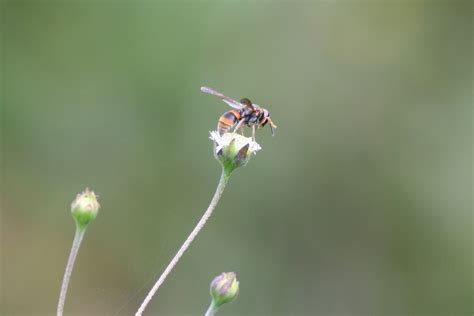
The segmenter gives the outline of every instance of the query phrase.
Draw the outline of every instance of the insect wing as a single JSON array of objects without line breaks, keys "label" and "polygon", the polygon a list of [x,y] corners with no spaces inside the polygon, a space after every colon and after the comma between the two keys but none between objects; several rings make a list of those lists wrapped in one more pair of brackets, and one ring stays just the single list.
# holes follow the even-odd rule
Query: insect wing
[{"label": "insect wing", "polygon": [[232,100],[221,99],[231,107],[238,110],[242,109],[244,106],[240,103],[236,101]]},{"label": "insect wing", "polygon": [[219,98],[226,103],[231,107],[238,110],[242,109],[245,106],[241,104],[242,103],[236,101],[213,89],[208,87],[201,87],[201,91],[208,94],[213,95]]},{"label": "insect wing", "polygon": [[222,94],[209,87],[201,87],[201,89],[200,90],[205,93],[213,95],[220,97],[222,96]]}]

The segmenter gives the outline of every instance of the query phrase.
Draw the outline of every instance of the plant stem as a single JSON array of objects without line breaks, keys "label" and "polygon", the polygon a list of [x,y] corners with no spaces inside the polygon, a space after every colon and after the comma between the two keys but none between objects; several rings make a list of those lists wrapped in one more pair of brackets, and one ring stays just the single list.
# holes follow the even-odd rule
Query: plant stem
[{"label": "plant stem", "polygon": [[59,300],[57,308],[57,316],[62,316],[67,293],[68,287],[74,264],[76,258],[82,241],[85,234],[86,228],[84,227],[82,228],[76,225],[76,230],[75,235],[70,253],[68,260],[63,278]]},{"label": "plant stem", "polygon": [[210,304],[208,309],[205,314],[205,316],[214,316],[217,312],[218,308],[215,306],[213,301],[211,301],[211,304]]},{"label": "plant stem", "polygon": [[211,215],[221,197],[230,176],[231,172],[228,172],[223,168],[219,182],[213,197],[207,209],[200,220],[170,262],[150,291],[147,295],[145,299],[136,313],[135,316],[141,316],[147,306],[153,297],[156,292],[165,280],[169,274],[178,262],[181,257],[204,226]]}]

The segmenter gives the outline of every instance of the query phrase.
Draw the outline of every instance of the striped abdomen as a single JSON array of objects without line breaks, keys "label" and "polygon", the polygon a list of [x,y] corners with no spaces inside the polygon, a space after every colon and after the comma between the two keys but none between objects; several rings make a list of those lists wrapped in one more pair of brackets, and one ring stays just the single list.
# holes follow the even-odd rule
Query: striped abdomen
[{"label": "striped abdomen", "polygon": [[226,132],[230,130],[239,121],[241,117],[239,111],[235,110],[231,110],[227,112],[226,112],[219,118],[217,128],[220,135],[222,135]]}]

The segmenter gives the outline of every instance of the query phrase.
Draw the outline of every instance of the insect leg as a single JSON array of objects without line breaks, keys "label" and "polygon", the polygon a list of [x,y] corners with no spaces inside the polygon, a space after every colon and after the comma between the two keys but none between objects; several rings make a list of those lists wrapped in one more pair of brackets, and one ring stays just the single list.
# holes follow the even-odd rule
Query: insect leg
[{"label": "insect leg", "polygon": [[240,127],[241,129],[244,122],[243,118],[242,120],[240,120],[238,124],[235,126],[234,131],[235,133]]}]

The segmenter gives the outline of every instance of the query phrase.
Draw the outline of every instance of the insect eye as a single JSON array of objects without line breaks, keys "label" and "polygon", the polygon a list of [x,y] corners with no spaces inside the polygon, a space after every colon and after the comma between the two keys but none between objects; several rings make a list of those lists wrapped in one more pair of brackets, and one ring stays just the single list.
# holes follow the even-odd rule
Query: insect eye
[{"label": "insect eye", "polygon": [[247,98],[243,98],[240,100],[240,104],[241,103],[245,105],[250,106],[252,105],[252,102]]}]

